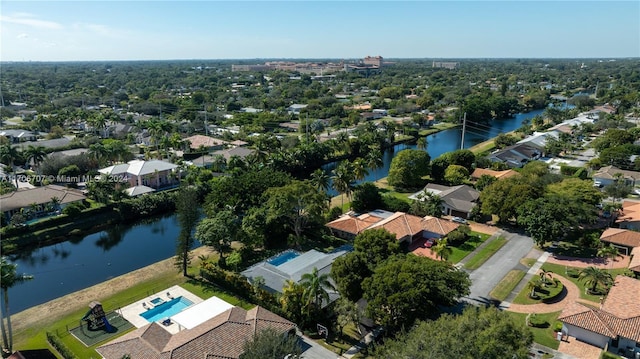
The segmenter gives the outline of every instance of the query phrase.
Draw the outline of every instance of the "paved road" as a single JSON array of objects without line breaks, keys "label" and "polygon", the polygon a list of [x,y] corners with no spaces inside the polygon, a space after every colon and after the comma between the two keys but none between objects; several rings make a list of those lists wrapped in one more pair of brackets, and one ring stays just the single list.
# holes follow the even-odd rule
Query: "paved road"
[{"label": "paved road", "polygon": [[462,299],[474,304],[487,304],[492,303],[489,297],[490,292],[501,280],[508,272],[518,266],[519,262],[533,247],[533,240],[529,237],[519,234],[504,231],[503,235],[507,240],[503,247],[490,258],[479,268],[470,273],[470,278],[472,282],[469,296]]}]

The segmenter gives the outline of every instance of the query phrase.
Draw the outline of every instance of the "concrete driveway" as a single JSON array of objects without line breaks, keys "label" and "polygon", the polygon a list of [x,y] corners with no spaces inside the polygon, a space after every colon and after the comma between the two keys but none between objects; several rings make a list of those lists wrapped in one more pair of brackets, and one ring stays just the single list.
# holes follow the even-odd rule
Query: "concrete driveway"
[{"label": "concrete driveway", "polygon": [[302,349],[302,353],[301,358],[308,359],[332,359],[341,358],[339,355],[325,348],[311,339],[298,333],[299,343]]},{"label": "concrete driveway", "polygon": [[470,295],[462,299],[472,304],[493,304],[489,296],[491,291],[502,279],[509,271],[517,267],[521,259],[526,256],[533,247],[534,243],[530,237],[521,234],[503,231],[503,235],[508,241],[503,245],[501,249],[485,262],[482,266],[470,273],[470,278],[472,282],[470,290]]}]

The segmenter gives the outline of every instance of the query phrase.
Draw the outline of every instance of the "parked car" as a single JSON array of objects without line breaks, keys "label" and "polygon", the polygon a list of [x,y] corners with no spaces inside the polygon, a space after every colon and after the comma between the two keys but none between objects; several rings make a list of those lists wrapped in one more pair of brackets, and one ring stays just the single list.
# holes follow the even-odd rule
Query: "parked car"
[{"label": "parked car", "polygon": [[468,224],[468,221],[466,219],[459,217],[454,217],[450,220],[456,223],[463,224]]},{"label": "parked car", "polygon": [[429,238],[425,243],[425,247],[428,248],[430,248],[436,244],[437,239],[435,238]]},{"label": "parked car", "polygon": [[603,186],[601,182],[599,181],[594,181],[594,182],[593,186],[598,188],[602,188]]}]

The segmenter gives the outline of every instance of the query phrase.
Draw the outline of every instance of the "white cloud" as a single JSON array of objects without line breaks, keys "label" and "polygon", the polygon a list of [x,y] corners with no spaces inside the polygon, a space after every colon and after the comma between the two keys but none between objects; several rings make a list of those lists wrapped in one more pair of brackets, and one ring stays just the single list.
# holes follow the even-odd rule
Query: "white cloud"
[{"label": "white cloud", "polygon": [[0,21],[8,23],[23,25],[36,28],[45,29],[61,29],[64,27],[62,25],[56,22],[44,20],[37,19],[34,15],[26,13],[17,13],[10,16],[0,15]]}]

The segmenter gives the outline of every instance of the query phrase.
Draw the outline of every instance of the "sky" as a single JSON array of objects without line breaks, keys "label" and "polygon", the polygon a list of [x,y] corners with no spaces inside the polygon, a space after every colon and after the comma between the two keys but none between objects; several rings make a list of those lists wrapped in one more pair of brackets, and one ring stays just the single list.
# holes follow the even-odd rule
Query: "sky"
[{"label": "sky", "polygon": [[131,60],[304,58],[351,59],[378,55],[388,58],[603,58],[640,57],[640,1],[523,1],[519,0],[503,1],[356,1],[149,1],[140,0],[118,1],[9,1],[1,0],[0,5],[0,61],[86,61]]}]

